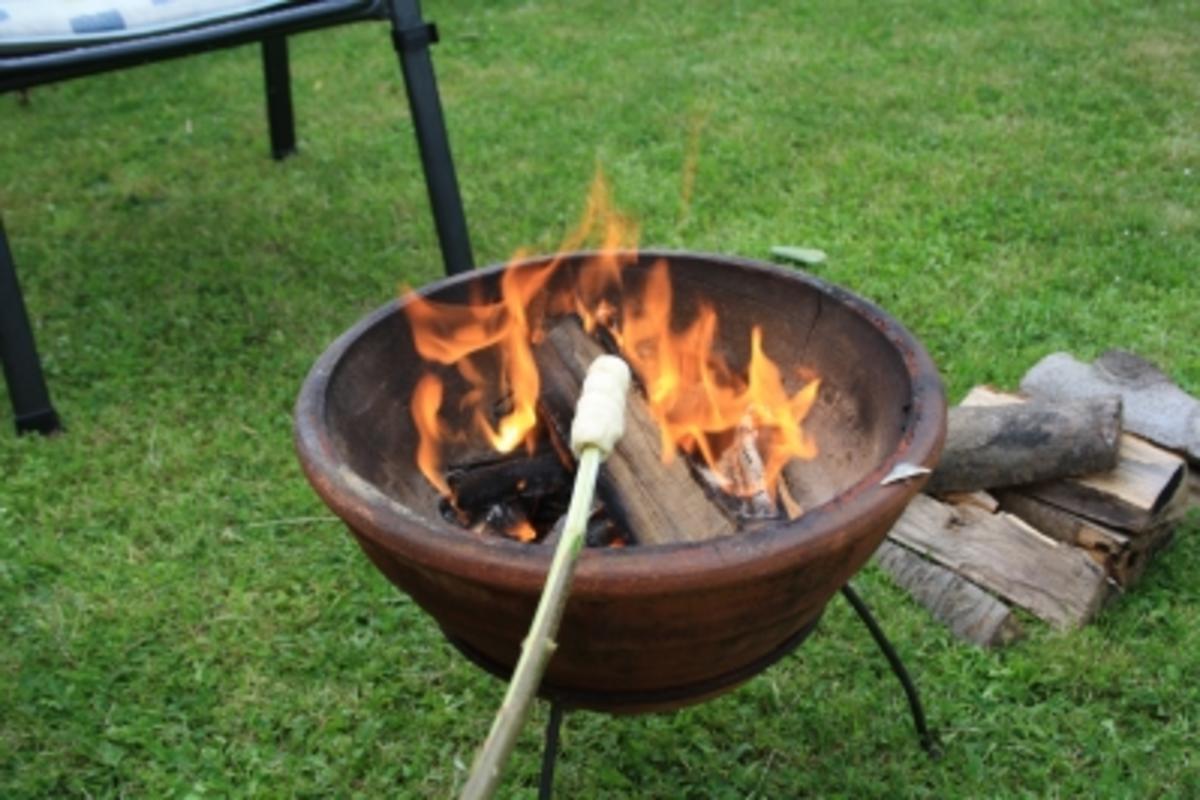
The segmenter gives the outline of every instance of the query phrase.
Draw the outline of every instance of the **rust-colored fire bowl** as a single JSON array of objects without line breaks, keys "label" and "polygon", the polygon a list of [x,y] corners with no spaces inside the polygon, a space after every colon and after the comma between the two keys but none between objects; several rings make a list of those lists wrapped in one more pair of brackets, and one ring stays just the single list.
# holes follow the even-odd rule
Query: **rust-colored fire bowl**
[{"label": "rust-colored fire bowl", "polygon": [[[744,368],[750,358],[751,328],[761,327],[763,346],[791,388],[810,375],[820,375],[820,391],[804,422],[820,453],[802,466],[804,514],[704,542],[587,549],[582,553],[543,691],[576,706],[613,711],[659,710],[689,704],[731,688],[770,664],[811,632],[827,602],[868,559],[924,480],[918,477],[884,485],[881,481],[900,463],[933,467],[945,436],[945,397],[937,371],[919,342],[888,314],[850,293],[794,270],[733,258],[687,253],[626,253],[622,293],[635,291],[650,278],[654,263],[667,260],[675,303],[671,318],[683,324],[706,301],[720,314],[719,346],[731,365]],[[409,405],[422,371],[404,298],[377,310],[345,333],[320,357],[303,386],[296,410],[296,443],[304,471],[319,495],[346,524],[373,563],[435,619],[450,640],[476,662],[502,673],[515,664],[549,568],[553,547],[473,532],[450,522],[439,509],[440,496],[414,464],[419,439]],[[433,283],[419,294],[444,304],[496,296],[506,267],[497,266]],[[545,290],[551,293],[580,282],[593,265],[588,253],[563,256]],[[551,262],[543,258],[507,268],[536,271]]]}]

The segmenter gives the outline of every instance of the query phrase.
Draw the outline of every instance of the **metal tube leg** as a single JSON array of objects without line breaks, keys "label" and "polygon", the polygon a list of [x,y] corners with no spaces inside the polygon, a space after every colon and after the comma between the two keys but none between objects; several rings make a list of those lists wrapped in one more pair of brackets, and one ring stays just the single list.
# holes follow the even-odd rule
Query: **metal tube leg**
[{"label": "metal tube leg", "polygon": [[14,412],[17,431],[21,433],[36,431],[47,435],[61,430],[61,422],[51,403],[34,340],[27,312],[15,271],[15,267],[2,222],[0,220],[0,359]]},{"label": "metal tube leg", "polygon": [[564,714],[564,707],[557,701],[551,700],[549,716],[545,731],[545,738],[539,787],[539,800],[549,800],[552,796],[554,775],[559,749],[559,736]]},{"label": "metal tube leg", "polygon": [[915,726],[921,745],[931,757],[936,758],[939,754],[937,744],[927,725],[923,708],[918,691],[899,656],[874,618],[869,608],[850,585],[846,584],[842,588],[842,592],[871,634],[874,640],[887,659],[894,673],[899,680],[906,694]]},{"label": "metal tube leg", "polygon": [[453,274],[471,270],[474,265],[464,211],[452,159],[429,48],[437,39],[436,29],[422,19],[418,0],[390,0],[393,38],[400,60],[414,127],[446,273]]},{"label": "metal tube leg", "polygon": [[288,51],[286,36],[281,35],[264,38],[261,44],[272,155],[274,159],[281,160],[296,152],[294,117],[290,84]]}]

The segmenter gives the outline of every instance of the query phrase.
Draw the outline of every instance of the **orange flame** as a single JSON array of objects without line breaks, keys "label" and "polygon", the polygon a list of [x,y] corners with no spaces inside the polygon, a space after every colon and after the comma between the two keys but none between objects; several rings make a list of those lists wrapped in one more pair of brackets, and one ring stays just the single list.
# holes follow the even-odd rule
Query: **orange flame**
[{"label": "orange flame", "polygon": [[[812,459],[818,447],[802,424],[816,398],[820,380],[812,379],[790,395],[778,367],[765,353],[762,328],[752,329],[749,364],[741,373],[726,362],[718,348],[718,312],[709,304],[700,304],[694,319],[682,330],[672,329],[672,291],[668,263],[660,260],[649,269],[639,291],[623,291],[622,269],[636,260],[634,225],[612,207],[603,174],[597,173],[579,226],[564,238],[559,254],[577,250],[599,230],[601,247],[579,270],[573,287],[549,298],[542,294],[562,261],[561,255],[536,268],[510,268],[502,274],[499,301],[475,301],[468,305],[446,304],[410,293],[406,305],[417,351],[426,360],[456,369],[469,387],[459,401],[459,408],[496,451],[508,453],[524,442],[531,446],[540,383],[531,343],[541,337],[541,315],[577,312],[590,332],[598,325],[608,329],[645,388],[648,404],[661,430],[663,459],[668,462],[679,449],[701,460],[736,492],[766,490],[774,497],[780,473],[791,458]],[[441,447],[464,436],[444,423],[440,414],[445,395],[443,381],[427,372],[414,387],[411,412],[420,438],[417,466],[441,494],[451,496],[441,472]],[[740,488],[721,472],[721,453],[748,419],[753,422],[753,443],[763,464],[762,486]],[[488,410],[499,398],[489,374],[500,375],[500,390],[510,410],[493,424]],[[529,532],[513,531],[511,535],[523,539]],[[485,358],[497,367],[490,373]]]},{"label": "orange flame", "polygon": [[[554,271],[549,266],[535,269],[507,270],[501,278],[501,301],[461,305],[434,301],[411,292],[407,295],[405,309],[413,331],[414,346],[421,358],[455,368],[470,387],[459,400],[459,408],[471,418],[477,430],[497,452],[509,453],[525,441],[531,445],[531,434],[537,423],[535,407],[540,381],[530,345],[532,337],[528,308]],[[410,409],[419,435],[418,466],[429,481],[443,496],[451,494],[440,472],[440,458],[434,457],[445,441],[461,441],[462,433],[449,428],[439,417],[444,397],[442,382],[429,372],[415,386]],[[481,362],[486,354],[498,360],[497,374],[501,376],[501,386],[495,386]],[[512,408],[494,424],[488,409],[501,402]]]}]

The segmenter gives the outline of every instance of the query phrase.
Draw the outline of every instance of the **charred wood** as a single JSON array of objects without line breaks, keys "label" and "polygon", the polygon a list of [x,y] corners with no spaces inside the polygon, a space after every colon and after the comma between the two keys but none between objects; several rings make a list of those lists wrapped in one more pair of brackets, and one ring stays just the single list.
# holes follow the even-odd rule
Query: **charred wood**
[{"label": "charred wood", "polygon": [[479,463],[455,466],[447,471],[446,478],[460,508],[475,510],[504,501],[510,501],[518,498],[533,499],[564,492],[570,493],[571,474],[552,449],[530,456],[522,453]]}]

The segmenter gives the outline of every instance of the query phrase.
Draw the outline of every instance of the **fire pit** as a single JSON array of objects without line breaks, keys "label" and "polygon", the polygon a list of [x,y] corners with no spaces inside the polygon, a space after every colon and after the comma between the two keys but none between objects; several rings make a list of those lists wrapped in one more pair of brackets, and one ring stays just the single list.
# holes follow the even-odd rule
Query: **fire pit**
[{"label": "fire pit", "polygon": [[[802,466],[804,513],[794,519],[766,520],[708,541],[588,549],[582,554],[543,692],[576,707],[622,712],[669,709],[729,690],[790,650],[813,629],[828,601],[868,559],[921,483],[920,477],[886,485],[881,482],[899,463],[933,467],[944,435],[945,401],[938,374],[921,345],[885,312],[845,291],[793,270],[732,258],[687,252],[623,253],[624,291],[634,292],[652,278],[655,263],[669,264],[675,320],[687,320],[706,302],[720,310],[719,346],[735,369],[748,365],[754,328],[792,391],[809,375],[820,375],[820,389],[803,425],[817,445],[817,456]],[[372,562],[435,619],[451,642],[482,666],[502,674],[515,664],[549,566],[552,548],[466,530],[445,518],[439,493],[415,465],[420,437],[409,405],[422,372],[406,307],[415,301],[411,296],[377,310],[340,337],[319,359],[302,388],[296,412],[296,443],[304,471],[320,496],[346,524]],[[551,261],[537,259],[514,265],[492,267],[433,283],[419,294],[432,301],[466,304],[473,299],[497,297],[505,270],[538,271]],[[593,254],[557,256],[546,296],[592,279]]]}]

